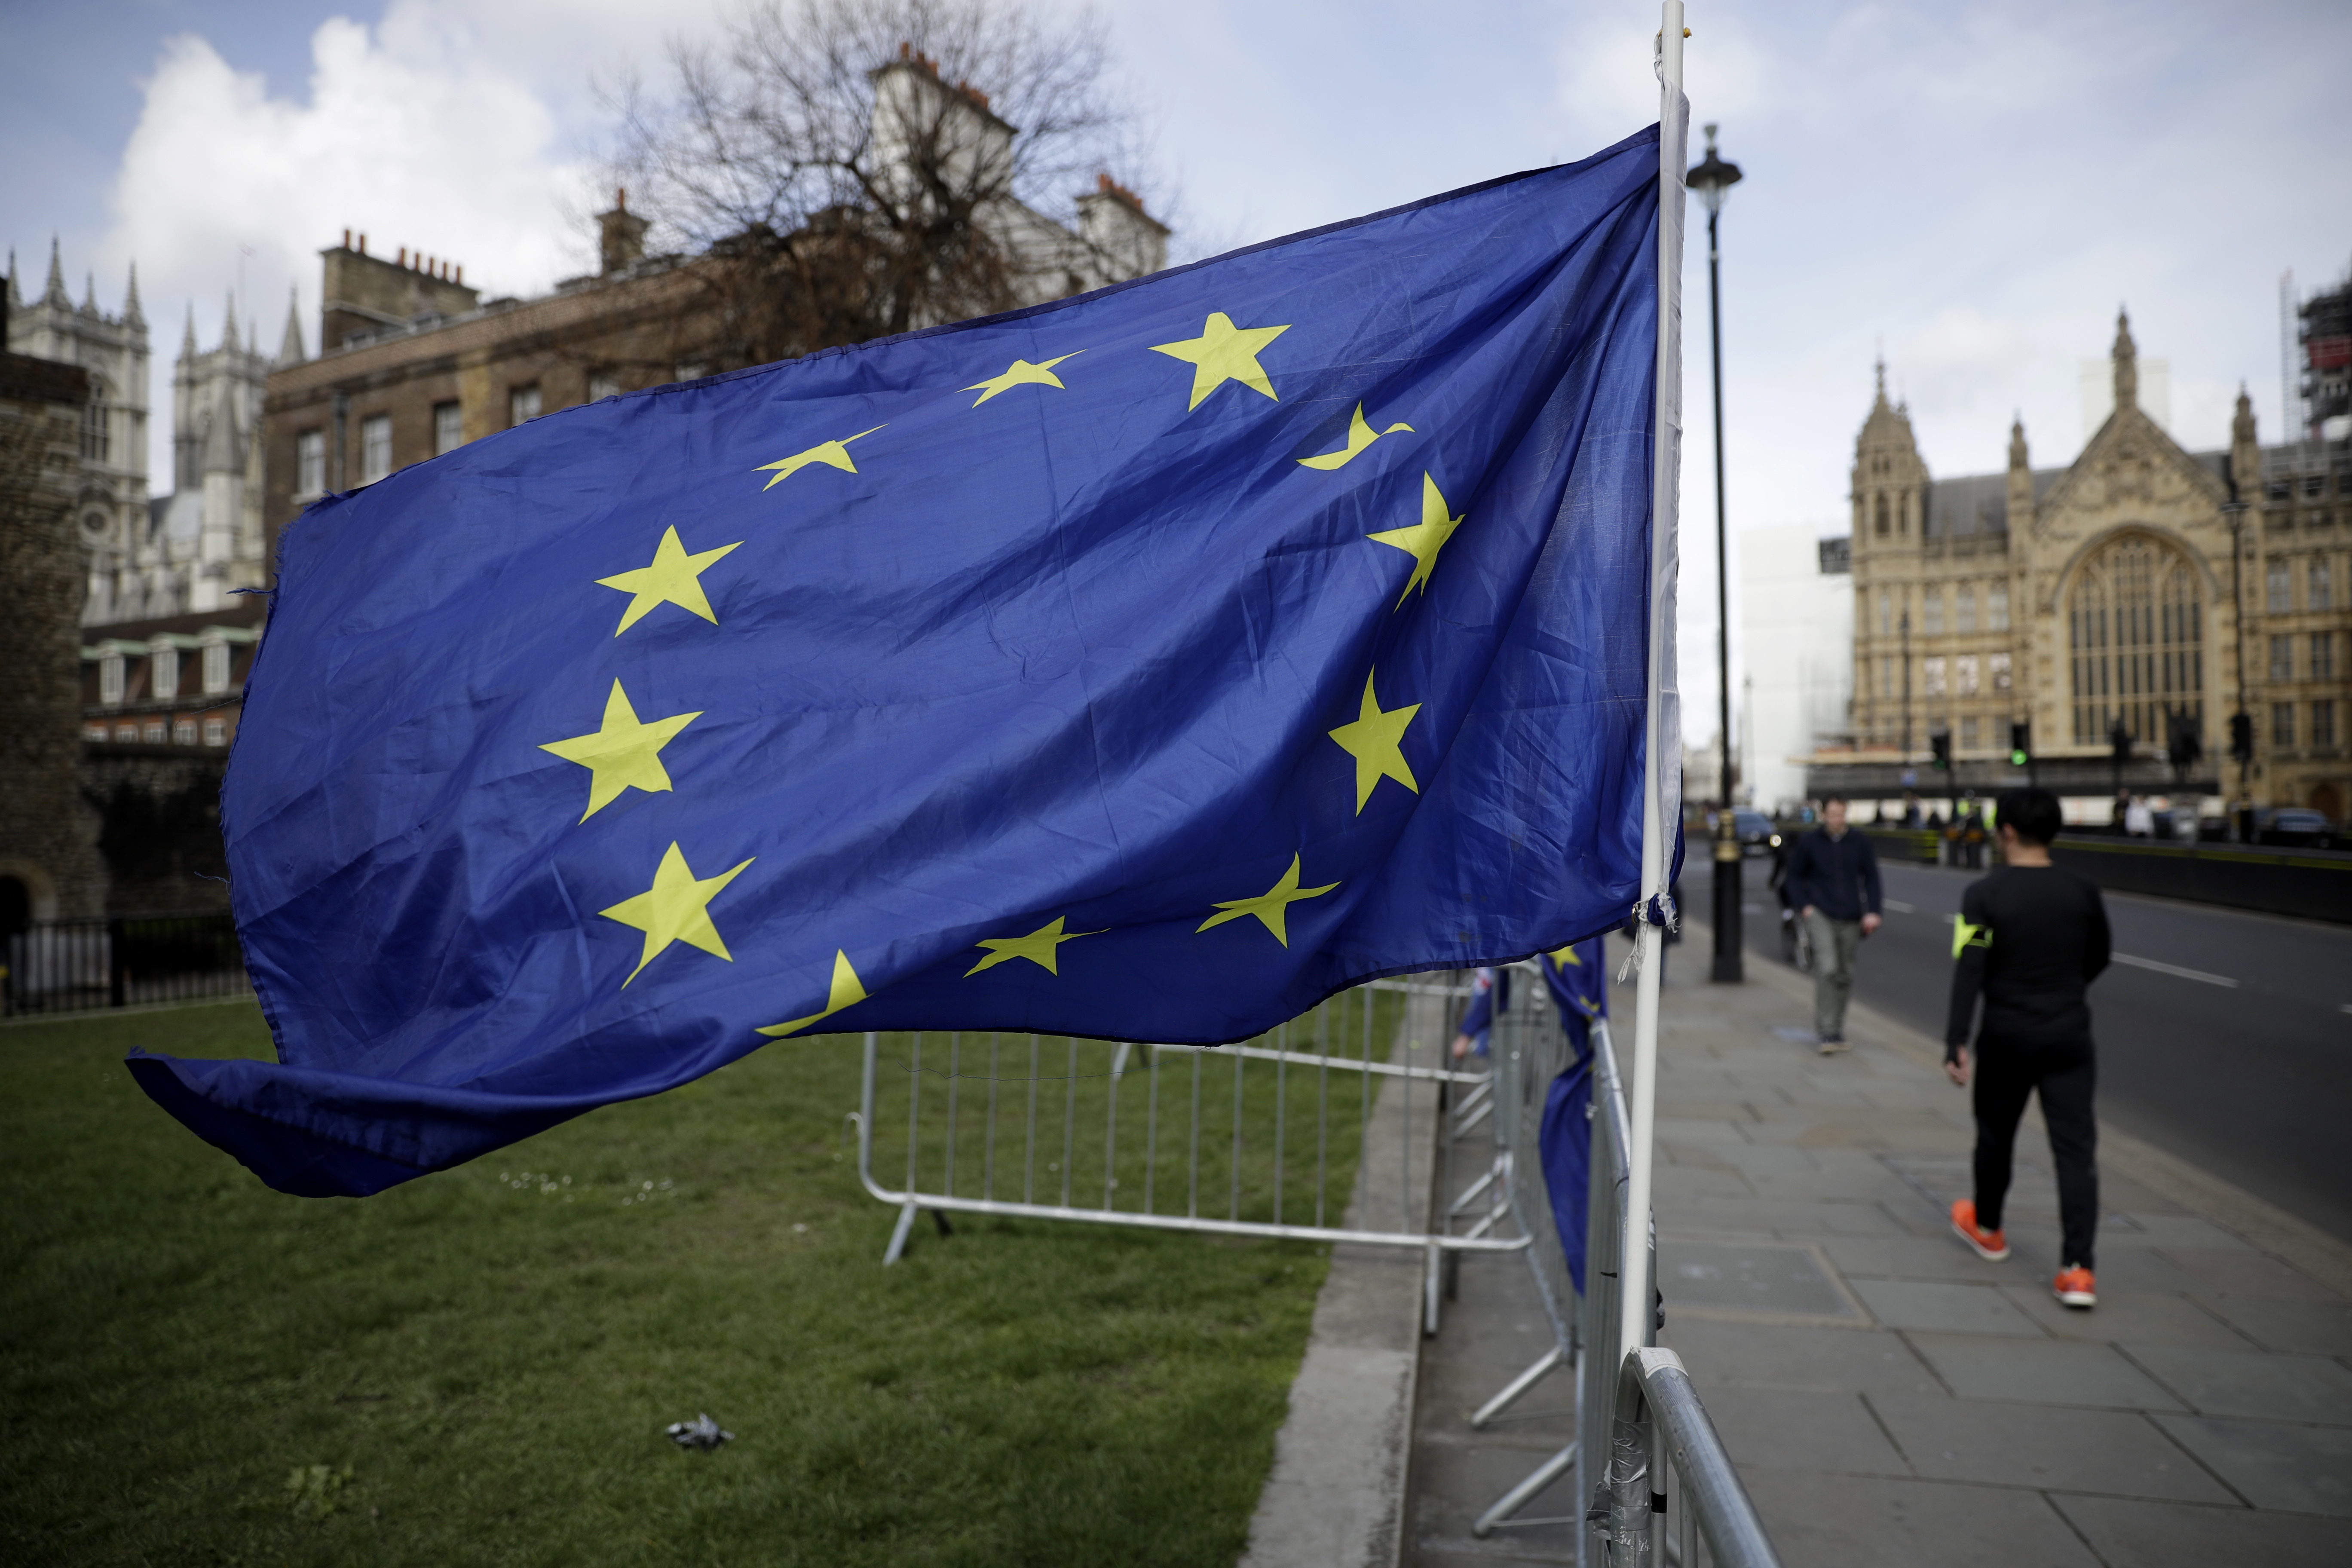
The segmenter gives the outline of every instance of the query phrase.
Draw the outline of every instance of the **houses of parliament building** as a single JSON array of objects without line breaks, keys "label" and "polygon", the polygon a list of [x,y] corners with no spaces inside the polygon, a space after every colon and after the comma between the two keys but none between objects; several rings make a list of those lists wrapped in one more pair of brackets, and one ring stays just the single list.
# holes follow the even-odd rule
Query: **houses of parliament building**
[{"label": "houses of parliament building", "polygon": [[[2039,781],[2070,796],[2105,795],[2115,788],[2114,737],[2118,723],[2134,742],[2123,787],[2153,792],[2179,789],[2261,806],[2309,805],[2341,822],[2352,799],[2352,443],[2340,438],[2260,447],[2250,401],[2241,394],[2227,450],[2189,453],[2138,405],[2137,353],[2126,320],[2119,320],[2112,357],[2114,411],[2069,467],[2034,469],[2021,425],[2011,427],[2007,473],[1932,480],[1903,405],[1887,401],[1884,379],[1859,437],[1852,475],[1853,668],[1851,749],[1819,749],[1809,761],[1809,790],[1868,799],[1960,789],[1983,793],[2026,780],[2010,760],[2012,724],[2026,723]],[[2175,723],[2183,717],[2201,742],[2201,757],[2182,775],[2165,760]],[[2232,714],[2250,715],[2252,757],[2232,759]],[[1930,736],[1949,735],[1953,773],[1930,771]]]}]

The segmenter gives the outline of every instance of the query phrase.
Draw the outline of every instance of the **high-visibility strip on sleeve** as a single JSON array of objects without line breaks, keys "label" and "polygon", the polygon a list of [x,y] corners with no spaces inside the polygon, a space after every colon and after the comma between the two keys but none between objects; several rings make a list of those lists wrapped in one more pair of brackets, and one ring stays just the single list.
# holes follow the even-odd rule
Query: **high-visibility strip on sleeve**
[{"label": "high-visibility strip on sleeve", "polygon": [[1957,961],[1969,947],[1973,946],[1981,949],[1989,949],[1992,943],[1992,933],[1989,926],[1970,924],[1962,917],[1955,917],[1952,951],[1952,958]]}]

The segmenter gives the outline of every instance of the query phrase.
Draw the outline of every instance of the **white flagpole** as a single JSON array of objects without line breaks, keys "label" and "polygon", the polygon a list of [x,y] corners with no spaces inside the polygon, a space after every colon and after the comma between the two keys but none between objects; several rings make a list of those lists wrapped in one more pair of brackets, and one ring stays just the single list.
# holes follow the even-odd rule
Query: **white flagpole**
[{"label": "white flagpole", "polygon": [[1652,1308],[1649,1242],[1663,928],[1648,918],[1664,900],[1679,799],[1679,713],[1671,670],[1674,648],[1680,443],[1680,292],[1687,106],[1683,95],[1684,7],[1681,0],[1664,0],[1656,64],[1661,81],[1655,429],[1641,890],[1644,907],[1636,929],[1637,993],[1629,1101],[1629,1175],[1621,1272],[1620,1347],[1626,1350],[1649,1342]]}]

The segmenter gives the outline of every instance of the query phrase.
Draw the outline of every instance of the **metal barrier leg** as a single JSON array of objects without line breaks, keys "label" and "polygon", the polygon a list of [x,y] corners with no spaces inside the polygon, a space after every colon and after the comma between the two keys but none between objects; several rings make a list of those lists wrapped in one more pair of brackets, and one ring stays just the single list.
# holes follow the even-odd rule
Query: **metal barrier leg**
[{"label": "metal barrier leg", "polygon": [[1424,1287],[1424,1337],[1433,1337],[1440,1331],[1441,1299],[1444,1268],[1443,1249],[1433,1243],[1425,1249]]},{"label": "metal barrier leg", "polygon": [[1470,1416],[1469,1424],[1473,1429],[1481,1428],[1521,1397],[1547,1374],[1565,1360],[1562,1352],[1555,1346],[1534,1363]]},{"label": "metal barrier leg", "polygon": [[1476,1539],[1485,1539],[1496,1530],[1515,1523],[1525,1526],[1573,1521],[1557,1519],[1516,1521],[1511,1517],[1574,1465],[1579,1447],[1574,1441],[1548,1459],[1488,1509],[1473,1525],[1472,1533]]},{"label": "metal barrier leg", "polygon": [[884,1267],[889,1267],[902,1257],[919,1206],[911,1201],[902,1205],[883,1259]]}]

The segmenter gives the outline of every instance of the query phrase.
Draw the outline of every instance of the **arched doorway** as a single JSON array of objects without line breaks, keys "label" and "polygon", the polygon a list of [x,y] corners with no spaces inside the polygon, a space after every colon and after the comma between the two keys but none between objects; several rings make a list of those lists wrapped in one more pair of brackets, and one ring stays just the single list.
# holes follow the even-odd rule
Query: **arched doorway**
[{"label": "arched doorway", "polygon": [[24,933],[32,926],[34,910],[31,891],[23,880],[14,875],[0,875],[0,940]]},{"label": "arched doorway", "polygon": [[2201,729],[2204,717],[2201,577],[2188,557],[2153,536],[2129,532],[2099,548],[2080,568],[2069,591],[2068,606],[2074,743],[2104,744],[2117,720],[2138,741],[2162,742],[2168,710],[2184,708]]},{"label": "arched doorway", "polygon": [[2321,783],[2311,790],[2308,801],[2308,806],[2325,816],[2332,825],[2344,821],[2344,803],[2341,794],[2333,783]]}]

